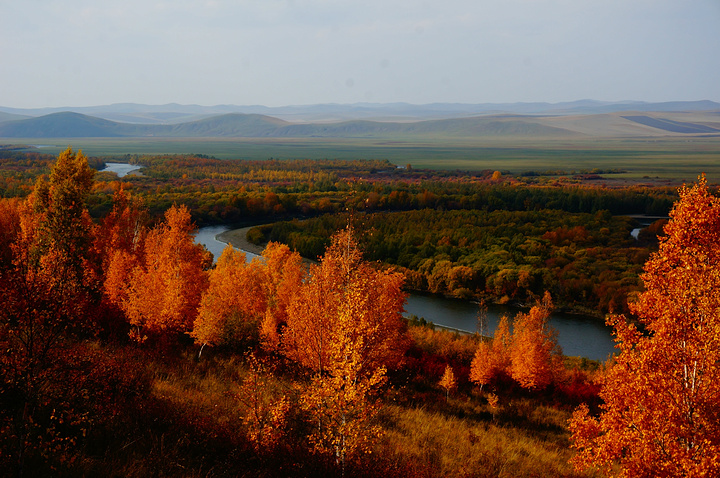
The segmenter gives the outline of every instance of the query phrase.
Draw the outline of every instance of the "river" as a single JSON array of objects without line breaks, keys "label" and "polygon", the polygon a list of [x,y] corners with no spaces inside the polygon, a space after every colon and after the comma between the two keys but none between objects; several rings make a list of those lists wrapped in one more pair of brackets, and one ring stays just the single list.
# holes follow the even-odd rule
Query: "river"
[{"label": "river", "polygon": [[[605,361],[615,350],[610,328],[596,318],[560,313],[552,313],[549,324],[558,332],[558,342],[565,355],[585,357],[594,360]],[[446,298],[432,295],[410,294],[405,307],[407,316],[412,315],[423,318],[438,325],[469,332],[475,332],[477,328],[478,305],[470,301]],[[199,228],[195,236],[196,242],[203,244],[217,259],[227,244],[216,239],[217,235],[228,230],[225,226]],[[488,333],[492,335],[502,314],[512,318],[519,310],[510,307],[490,306],[486,313]],[[251,260],[258,255],[246,252],[247,259]]]},{"label": "river", "polygon": [[115,172],[119,177],[123,177],[130,173],[138,170],[142,168],[142,166],[135,165],[124,163],[114,163],[110,162],[106,163],[106,167],[100,171],[107,172]]}]

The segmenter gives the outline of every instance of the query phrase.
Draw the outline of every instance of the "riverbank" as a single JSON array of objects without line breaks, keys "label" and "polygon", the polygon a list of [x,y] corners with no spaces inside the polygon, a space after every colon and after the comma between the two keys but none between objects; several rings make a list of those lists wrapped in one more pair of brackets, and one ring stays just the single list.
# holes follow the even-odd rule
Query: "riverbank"
[{"label": "riverbank", "polygon": [[[258,245],[251,242],[247,239],[247,234],[249,230],[258,226],[248,226],[243,228],[228,230],[217,235],[215,239],[223,243],[232,245],[235,248],[247,253],[261,256],[268,243],[265,243]],[[317,261],[303,257],[302,262],[307,265],[316,264]]]},{"label": "riverbank", "polygon": [[259,245],[250,242],[247,238],[248,231],[257,226],[249,226],[242,228],[229,230],[221,233],[216,236],[216,239],[221,242],[232,245],[234,248],[257,255],[261,255],[266,245],[267,244]]}]

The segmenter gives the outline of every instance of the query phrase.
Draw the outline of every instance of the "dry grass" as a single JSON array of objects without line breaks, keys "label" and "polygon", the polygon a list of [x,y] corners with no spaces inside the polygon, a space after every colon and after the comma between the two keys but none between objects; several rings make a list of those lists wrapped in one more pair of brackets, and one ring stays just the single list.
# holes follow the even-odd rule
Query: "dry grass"
[{"label": "dry grass", "polygon": [[568,447],[568,433],[565,426],[569,413],[523,400],[500,404],[495,413],[483,398],[468,401],[451,399],[447,409],[457,412],[432,411],[423,407],[413,408],[389,406],[384,415],[387,433],[377,452],[390,456],[395,461],[413,464],[412,473],[417,476],[534,477],[576,477],[589,475],[577,474],[567,462],[573,454]]},{"label": "dry grass", "polygon": [[475,335],[465,334],[460,334],[443,330],[437,330],[427,327],[411,326],[408,330],[409,334],[414,345],[421,350],[426,353],[442,357],[447,360],[456,362],[467,365],[471,362],[479,343],[480,337]]},{"label": "dry grass", "polygon": [[[105,442],[73,467],[70,476],[168,476],[172,477],[279,476],[337,476],[335,465],[307,452],[302,417],[295,416],[280,448],[258,452],[247,439],[247,407],[238,397],[244,378],[251,372],[246,358],[238,355],[206,353],[199,362],[189,350],[173,358],[147,358],[142,366],[150,381],[148,395],[139,398],[136,410],[106,433]],[[552,399],[498,391],[499,403],[493,408],[488,402],[486,392],[481,393],[466,384],[447,401],[435,378],[422,376],[403,385],[397,384],[385,396],[386,404],[378,418],[385,432],[371,456],[347,469],[345,476],[419,477],[570,477],[593,476],[575,473],[568,461],[572,455],[566,423],[570,415],[569,407],[551,405]],[[464,362],[477,339],[448,333],[421,330],[415,337],[425,359],[436,353]],[[267,377],[268,394],[272,397],[297,388],[300,379],[277,373]]]}]

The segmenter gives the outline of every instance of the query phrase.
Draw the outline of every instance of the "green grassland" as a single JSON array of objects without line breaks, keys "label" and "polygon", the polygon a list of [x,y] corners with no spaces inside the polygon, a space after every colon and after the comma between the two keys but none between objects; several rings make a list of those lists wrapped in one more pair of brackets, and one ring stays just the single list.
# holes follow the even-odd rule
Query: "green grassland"
[{"label": "green grassland", "polygon": [[500,170],[518,174],[529,171],[563,170],[568,172],[594,169],[621,169],[627,172],[613,178],[639,179],[646,176],[687,181],[691,181],[704,171],[711,182],[720,182],[720,137],[693,137],[599,139],[595,138],[448,138],[430,137],[417,141],[369,138],[124,138],[0,139],[0,144],[20,144],[41,145],[38,151],[55,155],[69,146],[91,156],[123,156],[127,154],[143,154],[190,153],[203,154],[223,159],[246,159],[259,160],[271,158],[288,159],[386,159],[399,166],[410,164],[415,168],[426,168],[444,170]]}]

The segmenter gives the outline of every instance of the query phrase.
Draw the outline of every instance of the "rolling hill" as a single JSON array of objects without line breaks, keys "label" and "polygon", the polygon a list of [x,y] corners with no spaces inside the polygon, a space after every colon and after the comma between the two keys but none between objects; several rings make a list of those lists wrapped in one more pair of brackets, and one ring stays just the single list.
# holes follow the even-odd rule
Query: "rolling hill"
[{"label": "rolling hill", "polygon": [[61,138],[94,137],[220,137],[228,136],[243,137],[268,136],[287,123],[275,118],[259,115],[228,114],[175,125],[142,124],[120,123],[72,112],[61,112],[23,120],[0,123],[0,137],[13,138]]},{"label": "rolling hill", "polygon": [[118,122],[73,112],[59,112],[37,117],[0,122],[0,138],[120,138],[124,137],[197,138],[375,138],[409,139],[439,137],[444,138],[523,138],[630,137],[692,135],[720,135],[720,113],[713,111],[666,112],[628,111],[619,113],[556,115],[533,115],[503,114],[417,121],[380,121],[358,120],[336,122],[296,123],[266,115],[230,113],[174,124],[145,124]]},{"label": "rolling hill", "polygon": [[590,115],[631,111],[647,113],[659,112],[720,111],[720,103],[709,101],[684,101],[653,103],[634,101],[622,101],[614,102],[590,100],[581,100],[569,102],[551,103],[542,102],[466,104],[462,103],[434,103],[430,104],[384,103],[326,104],[280,106],[272,107],[257,105],[221,105],[209,106],[176,104],[152,105],[128,103],[83,107],[41,108],[27,109],[0,107],[0,112],[33,117],[63,112],[73,112],[124,123],[149,124],[178,124],[231,113],[265,115],[297,123],[324,123],[356,120],[389,121],[412,121],[463,118],[487,115]]}]

